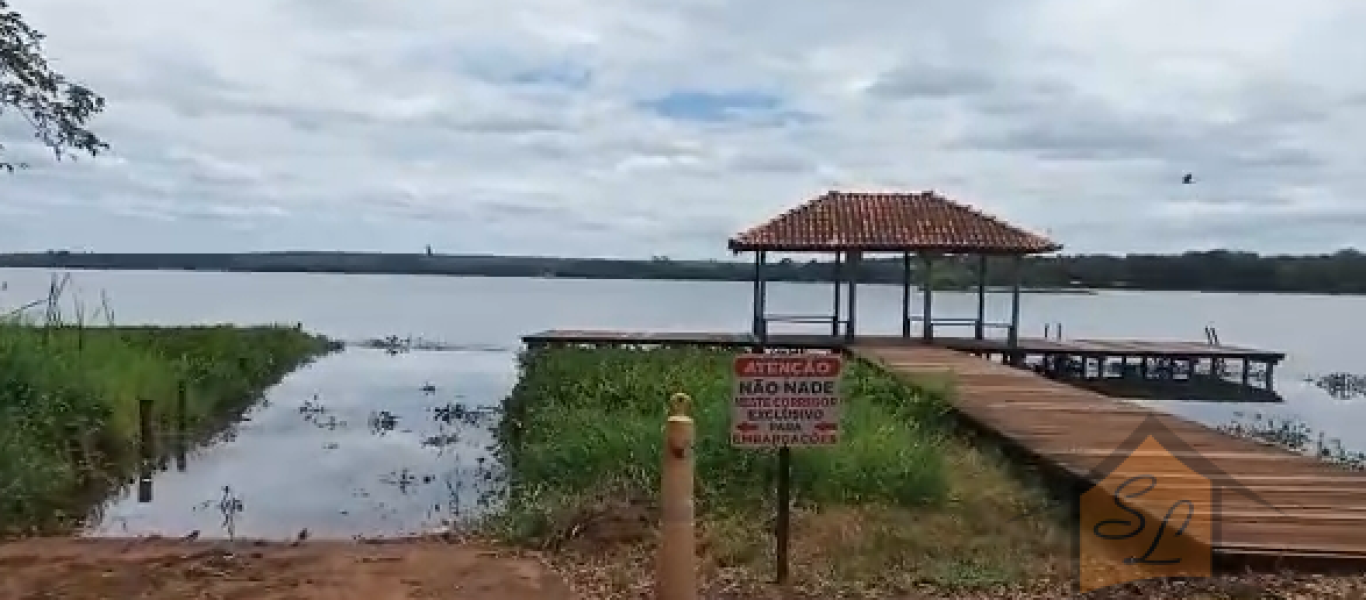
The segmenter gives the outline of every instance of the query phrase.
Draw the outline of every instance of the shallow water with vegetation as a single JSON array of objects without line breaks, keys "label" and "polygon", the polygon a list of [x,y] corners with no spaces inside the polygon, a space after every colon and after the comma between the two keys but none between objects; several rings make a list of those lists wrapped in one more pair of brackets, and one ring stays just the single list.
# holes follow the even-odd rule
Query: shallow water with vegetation
[{"label": "shallow water with vegetation", "polygon": [[151,502],[140,502],[133,485],[103,508],[88,535],[187,535],[197,531],[205,537],[284,538],[305,530],[320,538],[383,537],[437,532],[451,524],[479,516],[501,489],[501,478],[492,449],[496,402],[511,383],[505,357],[485,352],[416,352],[394,355],[371,349],[350,349],[324,358],[289,376],[218,443],[187,456],[184,472],[171,465],[154,476]]},{"label": "shallow water with vegetation", "polygon": [[85,504],[112,488],[158,451],[154,446],[142,444],[144,427],[175,422],[184,441],[212,431],[220,421],[231,418],[254,402],[260,392],[303,363],[331,349],[327,340],[287,327],[242,327],[122,328],[64,325],[49,312],[47,320],[35,322],[13,317],[0,325],[0,535],[63,530],[79,524]]}]

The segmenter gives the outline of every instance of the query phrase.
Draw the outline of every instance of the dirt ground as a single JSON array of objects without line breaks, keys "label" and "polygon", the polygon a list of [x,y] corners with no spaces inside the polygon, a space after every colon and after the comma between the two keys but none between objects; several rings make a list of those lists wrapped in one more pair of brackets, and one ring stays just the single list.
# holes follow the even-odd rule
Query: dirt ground
[{"label": "dirt ground", "polygon": [[7,600],[509,600],[569,600],[574,597],[567,586],[536,556],[428,540],[397,541],[388,543],[308,542],[301,544],[164,540],[160,539],[114,540],[39,539],[0,544],[0,598]]},{"label": "dirt ground", "polygon": [[[297,545],[283,543],[194,541],[158,539],[94,540],[47,538],[0,544],[0,600],[554,600],[624,598],[651,599],[649,557],[641,554],[633,560],[590,560],[568,565],[561,555],[556,562],[560,571],[574,575],[578,597],[540,556],[436,540],[398,540],[379,542],[310,541]],[[1309,576],[1252,575],[1191,582],[1148,582],[1123,586],[1088,596],[1094,600],[1185,599],[1216,600],[1366,599],[1366,582],[1361,578],[1328,578]],[[708,600],[825,600],[868,596],[834,596],[722,577],[710,580],[699,597]],[[959,600],[1054,600],[1073,597],[1069,586],[1043,585],[1037,589],[984,591],[912,590],[881,598],[900,600],[954,599]]]}]

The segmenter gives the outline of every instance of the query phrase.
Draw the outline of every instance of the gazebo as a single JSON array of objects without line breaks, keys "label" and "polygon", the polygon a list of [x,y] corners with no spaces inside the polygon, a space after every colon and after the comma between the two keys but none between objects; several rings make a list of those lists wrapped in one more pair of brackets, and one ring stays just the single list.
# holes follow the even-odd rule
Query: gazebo
[{"label": "gazebo", "polygon": [[[900,254],[902,258],[902,292],[901,337],[912,338],[913,323],[921,323],[920,336],[926,342],[934,341],[936,326],[972,326],[974,340],[985,340],[988,326],[1005,326],[1007,347],[1016,348],[1019,338],[1020,278],[1024,256],[1059,251],[1063,246],[929,191],[914,193],[857,193],[830,191],[728,240],[731,252],[755,252],[752,334],[760,341],[767,341],[769,322],[830,323],[832,338],[853,342],[857,331],[857,285],[861,261],[866,254]],[[798,253],[830,253],[834,255],[833,315],[769,315],[765,309],[767,290],[764,269],[769,252]],[[977,307],[975,318],[933,318],[932,276],[935,262],[948,255],[975,256]],[[987,266],[990,257],[1008,258],[1013,280],[1010,323],[991,324],[986,321]],[[912,255],[918,256],[922,298],[921,315],[911,315]]]}]

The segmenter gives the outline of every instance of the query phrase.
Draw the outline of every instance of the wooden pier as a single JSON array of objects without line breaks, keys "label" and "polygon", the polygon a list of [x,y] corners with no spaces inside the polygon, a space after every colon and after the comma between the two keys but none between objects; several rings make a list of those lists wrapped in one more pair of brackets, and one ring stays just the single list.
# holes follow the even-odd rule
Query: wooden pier
[{"label": "wooden pier", "polygon": [[[1335,467],[1318,460],[1217,432],[1197,423],[1046,379],[1035,373],[994,363],[965,353],[942,348],[860,343],[845,348],[848,353],[900,376],[948,375],[954,382],[953,407],[965,419],[1045,466],[1055,468],[1078,480],[1096,484],[1099,466],[1120,450],[1127,437],[1149,419],[1155,419],[1214,468],[1214,473],[1201,473],[1201,477],[1223,486],[1238,485],[1266,503],[1229,490],[1220,494],[1219,512],[1205,516],[1216,521],[1216,539],[1205,540],[1222,564],[1360,571],[1366,562],[1366,474]],[[1168,506],[1146,506],[1141,498],[1126,500],[1159,521]],[[1187,478],[1191,476],[1152,472],[1143,474]],[[1152,470],[1152,461],[1140,461],[1145,470]]]},{"label": "wooden pier", "polygon": [[[994,437],[1040,466],[1082,484],[1097,485],[1098,466],[1119,453],[1129,434],[1153,418],[1215,470],[1200,477],[1221,486],[1239,486],[1256,497],[1223,491],[1217,513],[1196,516],[1216,520],[1216,539],[1200,540],[1211,547],[1220,566],[1261,569],[1297,568],[1321,571],[1361,571],[1366,563],[1366,474],[1332,466],[1319,460],[1228,435],[1192,421],[1050,379],[1037,371],[1001,363],[978,355],[1002,352],[1001,345],[983,345],[980,340],[940,338],[931,344],[895,336],[861,336],[852,341],[829,336],[770,335],[764,344],[748,333],[631,332],[591,330],[551,330],[523,337],[529,347],[562,346],[616,347],[697,346],[743,350],[759,346],[773,350],[836,350],[904,377],[950,377],[953,382],[952,407],[965,422]],[[1111,352],[1151,358],[1189,358],[1276,361],[1284,355],[1267,350],[1177,342],[1020,339],[1024,352],[1112,356]],[[1159,522],[1169,506],[1145,506],[1141,501],[1127,500]],[[1185,475],[1151,472],[1152,461],[1140,461],[1146,475],[1186,479],[1185,484],[1202,485]]]},{"label": "wooden pier", "polygon": [[[698,346],[769,351],[838,350],[903,376],[949,373],[955,381],[952,404],[964,421],[995,437],[1039,465],[1078,483],[1116,495],[1105,475],[1132,473],[1134,456],[1145,474],[1164,476],[1182,491],[1214,484],[1216,503],[1191,519],[1211,523],[1210,534],[1197,542],[1211,549],[1221,566],[1363,571],[1366,558],[1366,475],[1339,469],[1312,458],[1264,446],[1082,387],[1112,381],[1173,383],[1212,380],[1272,394],[1274,367],[1286,357],[1282,352],[1221,344],[1211,325],[1203,342],[1138,340],[1061,339],[1061,334],[1036,338],[1020,336],[1020,290],[1026,256],[1058,251],[1061,245],[933,193],[847,193],[831,191],[735,236],[727,244],[732,251],[756,254],[750,332],[644,332],[552,330],[523,337],[527,346]],[[827,315],[776,315],[768,312],[765,267],[770,252],[833,254],[832,311]],[[900,335],[868,335],[858,331],[857,292],[863,255],[895,253],[902,257]],[[976,263],[976,314],[970,317],[936,317],[933,308],[933,267],[948,257]],[[1131,441],[1152,424],[1173,444],[1162,446],[1187,467],[1180,475],[1139,452],[1119,464]],[[1008,322],[987,320],[988,271],[1005,260],[1012,280]],[[1126,496],[1126,500],[1160,523],[1168,507]],[[819,334],[776,332],[774,326],[819,327]],[[913,314],[912,279],[919,279],[919,314]],[[944,336],[949,328],[969,328],[970,337]]]},{"label": "wooden pier", "polygon": [[[940,347],[1027,367],[1048,377],[1090,385],[1121,380],[1135,382],[1192,381],[1200,379],[1249,388],[1256,382],[1268,393],[1273,387],[1275,366],[1286,357],[1283,352],[1210,343],[1174,341],[1021,338],[1012,345],[1009,340],[956,337],[937,337],[928,342],[922,338],[885,335],[860,335],[852,338],[841,335],[817,334],[768,334],[762,337],[742,332],[637,332],[594,330],[550,330],[524,336],[522,341],[530,347],[549,345],[606,346],[705,346],[739,348],[756,347],[784,350],[847,349],[863,345],[886,347]],[[1247,401],[1262,400],[1273,395],[1244,394],[1233,399]]]}]

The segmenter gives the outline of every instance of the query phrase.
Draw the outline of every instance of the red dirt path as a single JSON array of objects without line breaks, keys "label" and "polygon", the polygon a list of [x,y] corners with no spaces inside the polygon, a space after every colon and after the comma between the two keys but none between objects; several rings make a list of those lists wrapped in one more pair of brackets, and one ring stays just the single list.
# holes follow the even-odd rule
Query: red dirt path
[{"label": "red dirt path", "polygon": [[574,598],[566,585],[535,557],[429,540],[413,540],[384,543],[308,542],[295,546],[277,543],[159,540],[85,540],[46,538],[0,544],[0,598],[10,600],[564,600]]}]

